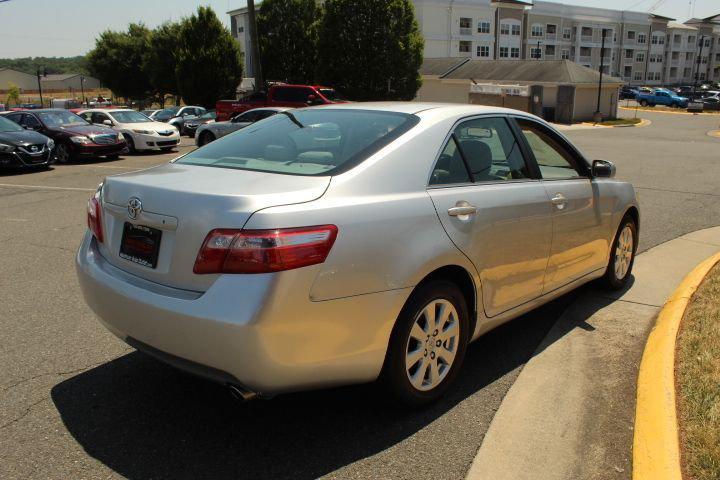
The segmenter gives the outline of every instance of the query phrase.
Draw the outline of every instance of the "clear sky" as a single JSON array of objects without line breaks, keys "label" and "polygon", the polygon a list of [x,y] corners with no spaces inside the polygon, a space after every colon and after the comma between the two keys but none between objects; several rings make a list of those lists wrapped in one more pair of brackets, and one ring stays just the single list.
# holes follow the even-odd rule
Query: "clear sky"
[{"label": "clear sky", "polygon": [[[245,5],[246,0],[112,0],[108,1],[88,0],[10,0],[0,3],[0,58],[10,58],[30,56],[67,56],[84,54],[93,47],[95,39],[99,32],[107,29],[122,30],[131,22],[143,22],[150,27],[154,27],[168,20],[176,20],[191,13],[200,5],[208,5],[215,9],[219,17],[225,24],[230,23],[226,11]],[[632,10],[645,11],[659,0],[574,0],[561,3],[617,9],[626,9],[633,6]],[[690,0],[665,0],[655,13],[683,21],[691,16]],[[695,0],[693,16],[702,17],[720,14],[720,0]]]}]

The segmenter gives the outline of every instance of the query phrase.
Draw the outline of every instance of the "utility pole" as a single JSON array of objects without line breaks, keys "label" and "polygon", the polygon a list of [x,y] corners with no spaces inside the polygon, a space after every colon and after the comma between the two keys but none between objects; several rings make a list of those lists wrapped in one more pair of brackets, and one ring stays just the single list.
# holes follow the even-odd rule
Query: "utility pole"
[{"label": "utility pole", "polygon": [[263,88],[264,84],[261,68],[260,55],[260,51],[258,39],[255,5],[254,0],[248,0],[247,4],[251,50],[251,57],[255,81],[255,92],[259,92]]},{"label": "utility pole", "polygon": [[599,119],[601,115],[601,100],[604,66],[605,45],[606,41],[607,29],[603,28],[602,31],[601,56],[599,74],[599,84],[598,89],[597,104],[596,115]]},{"label": "utility pole", "polygon": [[43,68],[45,74],[46,74],[46,70],[42,67],[38,67],[37,72],[37,80],[39,92],[41,108],[45,107],[44,106],[42,90],[41,81],[41,68]]},{"label": "utility pole", "polygon": [[693,89],[693,101],[695,100],[697,93],[697,89],[699,78],[700,69],[702,57],[703,49],[705,41],[705,35],[700,37],[700,47],[699,54],[697,60],[697,68],[695,74],[694,84]]},{"label": "utility pole", "polygon": [[84,93],[84,86],[85,78],[82,74],[80,77],[80,84],[81,88],[82,100],[83,104],[87,107],[86,101]]}]

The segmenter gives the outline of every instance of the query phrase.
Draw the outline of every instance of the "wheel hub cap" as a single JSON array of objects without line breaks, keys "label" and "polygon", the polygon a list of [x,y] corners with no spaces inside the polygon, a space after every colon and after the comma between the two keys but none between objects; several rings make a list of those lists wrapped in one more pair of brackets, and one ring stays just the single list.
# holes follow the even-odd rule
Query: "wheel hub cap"
[{"label": "wheel hub cap", "polygon": [[634,240],[632,230],[630,226],[625,226],[619,235],[615,254],[615,266],[614,264],[615,275],[618,280],[624,279],[628,273],[632,260],[634,252]]},{"label": "wheel hub cap", "polygon": [[436,387],[445,379],[453,364],[458,348],[460,331],[458,314],[454,306],[449,301],[442,299],[435,299],[418,313],[412,326],[406,349],[406,371],[411,384],[420,391],[429,391]]}]

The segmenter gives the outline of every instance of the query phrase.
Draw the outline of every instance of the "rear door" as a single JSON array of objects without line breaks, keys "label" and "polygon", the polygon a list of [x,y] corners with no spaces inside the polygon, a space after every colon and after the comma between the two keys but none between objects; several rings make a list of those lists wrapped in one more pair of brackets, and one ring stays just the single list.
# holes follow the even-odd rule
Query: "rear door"
[{"label": "rear door", "polygon": [[444,228],[454,243],[475,265],[480,275],[485,313],[491,317],[539,297],[542,293],[544,276],[551,248],[552,222],[552,209],[544,186],[523,156],[518,138],[507,118],[484,116],[463,120],[453,128],[432,172],[428,190]]},{"label": "rear door", "polygon": [[552,205],[552,218],[553,232],[552,249],[545,278],[544,293],[550,292],[605,266],[609,249],[609,218],[602,207],[597,189],[593,184],[588,166],[577,150],[558,134],[540,122],[526,118],[516,118],[528,147],[542,177],[542,184]]}]

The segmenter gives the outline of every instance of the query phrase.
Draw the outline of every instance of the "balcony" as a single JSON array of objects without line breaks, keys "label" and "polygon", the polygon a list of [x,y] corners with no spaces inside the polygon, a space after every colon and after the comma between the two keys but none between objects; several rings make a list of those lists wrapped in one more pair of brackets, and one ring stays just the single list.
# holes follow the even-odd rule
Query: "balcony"
[{"label": "balcony", "polygon": [[591,35],[581,35],[581,43],[593,43],[594,41],[594,37]]},{"label": "balcony", "polygon": [[460,27],[459,31],[460,35],[467,36],[471,36],[473,33],[473,29],[471,28]]},{"label": "balcony", "polygon": [[578,57],[578,63],[584,64],[587,63],[591,63],[591,56],[582,56],[582,55]]},{"label": "balcony", "polygon": [[556,33],[546,33],[546,39],[549,40],[557,40],[558,36]]}]

